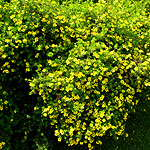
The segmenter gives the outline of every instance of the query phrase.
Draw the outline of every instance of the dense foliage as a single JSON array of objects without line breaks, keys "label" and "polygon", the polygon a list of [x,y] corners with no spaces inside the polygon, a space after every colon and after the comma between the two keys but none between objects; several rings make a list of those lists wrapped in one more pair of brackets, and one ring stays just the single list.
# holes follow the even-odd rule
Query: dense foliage
[{"label": "dense foliage", "polygon": [[47,135],[43,134],[43,130],[51,128],[49,134],[53,134],[58,137],[58,141],[65,141],[69,146],[76,145],[87,145],[89,149],[93,149],[95,144],[102,144],[102,138],[107,134],[117,139],[122,135],[128,136],[124,131],[127,118],[129,114],[136,111],[137,104],[142,101],[150,100],[150,41],[150,27],[149,4],[147,1],[119,0],[107,1],[101,0],[95,3],[90,1],[80,2],[57,2],[49,0],[11,0],[10,4],[1,0],[0,5],[0,26],[1,30],[0,39],[0,80],[0,115],[1,119],[0,124],[0,149],[3,145],[12,149],[19,149],[20,146],[14,137],[19,136],[21,142],[29,144],[33,138],[32,145],[38,148],[41,139],[45,138],[47,146],[49,145],[46,139]]}]

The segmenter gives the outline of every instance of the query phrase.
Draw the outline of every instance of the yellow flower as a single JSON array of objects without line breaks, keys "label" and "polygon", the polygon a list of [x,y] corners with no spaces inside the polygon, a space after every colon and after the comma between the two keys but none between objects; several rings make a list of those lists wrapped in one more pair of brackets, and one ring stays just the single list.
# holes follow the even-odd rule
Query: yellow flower
[{"label": "yellow flower", "polygon": [[73,61],[77,64],[79,64],[79,59],[75,58],[74,59]]},{"label": "yellow flower", "polygon": [[77,74],[78,78],[80,78],[84,75],[82,74],[84,73],[80,72]]},{"label": "yellow flower", "polygon": [[46,51],[49,47],[50,46],[45,46]]},{"label": "yellow flower", "polygon": [[48,76],[50,77],[54,77],[54,74],[53,73],[49,73]]},{"label": "yellow flower", "polygon": [[101,92],[102,90],[102,93],[105,89],[105,86],[102,86]]},{"label": "yellow flower", "polygon": [[74,128],[71,127],[69,131],[69,135],[72,136],[73,136],[73,134]]},{"label": "yellow flower", "polygon": [[48,60],[48,64],[51,65],[52,64],[52,60]]},{"label": "yellow flower", "polygon": [[27,43],[27,39],[23,39],[23,43]]},{"label": "yellow flower", "polygon": [[64,132],[61,128],[60,130],[60,134],[63,135],[64,133]]},{"label": "yellow flower", "polygon": [[36,85],[33,83],[31,81],[29,85],[32,87],[34,87]]},{"label": "yellow flower", "polygon": [[102,101],[103,100],[105,96],[103,95],[102,95],[99,100]]},{"label": "yellow flower", "polygon": [[90,74],[94,76],[98,74],[96,73],[98,72],[94,71]]},{"label": "yellow flower", "polygon": [[53,109],[50,109],[48,113],[51,114],[53,113]]},{"label": "yellow flower", "polygon": [[18,25],[22,24],[22,20],[18,20],[16,24],[17,25]]},{"label": "yellow flower", "polygon": [[97,100],[96,105],[97,106],[99,106],[99,102]]},{"label": "yellow flower", "polygon": [[4,110],[3,109],[2,105],[1,107],[0,105],[0,111]]},{"label": "yellow flower", "polygon": [[85,99],[89,99],[89,96],[86,96]]},{"label": "yellow flower", "polygon": [[7,70],[3,70],[3,73],[9,73],[9,71]]},{"label": "yellow flower", "polygon": [[93,65],[96,69],[97,65],[95,62]]},{"label": "yellow flower", "polygon": [[47,14],[46,13],[45,18],[48,18],[50,16]]},{"label": "yellow flower", "polygon": [[41,22],[42,20],[42,22],[46,22],[46,18],[42,18]]},{"label": "yellow flower", "polygon": [[3,53],[2,58],[6,58],[7,56],[8,55],[4,54]]},{"label": "yellow flower", "polygon": [[150,82],[146,83],[145,82],[145,86],[150,86]]},{"label": "yellow flower", "polygon": [[118,78],[121,79],[122,79],[122,77],[119,73]]},{"label": "yellow flower", "polygon": [[14,15],[12,15],[11,14],[10,19],[12,19],[16,16]]},{"label": "yellow flower", "polygon": [[46,117],[47,117],[47,113],[43,113],[43,116]]},{"label": "yellow flower", "polygon": [[100,117],[103,118],[105,113],[104,109],[100,114]]},{"label": "yellow flower", "polygon": [[45,67],[42,71],[42,72],[46,72],[46,71]]},{"label": "yellow flower", "polygon": [[84,68],[85,70],[89,69],[89,66],[85,66]]},{"label": "yellow flower", "polygon": [[106,119],[104,118],[103,117],[102,122],[106,122]]},{"label": "yellow flower", "polygon": [[101,81],[102,80],[102,76],[100,76],[97,78]]},{"label": "yellow flower", "polygon": [[38,37],[36,37],[35,40],[35,42],[38,42]]},{"label": "yellow flower", "polygon": [[56,129],[54,135],[57,136],[59,135],[58,129],[57,131]]},{"label": "yellow flower", "polygon": [[102,108],[106,107],[106,103],[104,102],[103,101]]},{"label": "yellow flower", "polygon": [[38,58],[39,57],[39,53],[38,52],[35,56],[35,58]]},{"label": "yellow flower", "polygon": [[96,140],[96,144],[98,144],[102,145],[102,141],[98,140],[97,142]]},{"label": "yellow flower", "polygon": [[67,59],[66,62],[67,66],[70,62],[69,59]]},{"label": "yellow flower", "polygon": [[5,106],[7,103],[8,105],[8,101],[4,101]]},{"label": "yellow flower", "polygon": [[94,52],[93,55],[94,57],[99,58],[100,57],[98,53]]},{"label": "yellow flower", "polygon": [[38,50],[41,50],[41,45],[38,45]]},{"label": "yellow flower", "polygon": [[88,65],[91,65],[92,64],[89,60],[88,63]]},{"label": "yellow flower", "polygon": [[92,147],[90,143],[88,144],[88,148],[91,148]]}]

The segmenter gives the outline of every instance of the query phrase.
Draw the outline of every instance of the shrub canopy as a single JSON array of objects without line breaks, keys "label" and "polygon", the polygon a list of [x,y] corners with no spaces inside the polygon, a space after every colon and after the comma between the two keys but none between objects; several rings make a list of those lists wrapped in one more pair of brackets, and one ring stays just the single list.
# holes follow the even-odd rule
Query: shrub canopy
[{"label": "shrub canopy", "polygon": [[[15,99],[19,97],[20,93],[17,94],[18,86],[22,85],[22,94],[24,85],[28,82],[31,90],[30,95],[36,94],[37,98],[35,103],[30,109],[34,118],[41,116],[41,121],[47,119],[54,131],[55,136],[57,136],[59,141],[64,140],[70,146],[80,144],[80,145],[87,144],[89,149],[93,148],[92,144],[102,144],[102,137],[107,133],[117,139],[124,134],[125,124],[129,113],[135,112],[137,104],[141,101],[150,99],[149,87],[150,85],[150,44],[149,40],[150,36],[150,20],[148,8],[148,2],[126,0],[116,1],[108,1],[101,0],[96,3],[90,1],[80,2],[64,2],[60,5],[58,2],[47,0],[29,0],[21,1],[13,0],[9,3],[0,1],[0,25],[1,29],[0,40],[0,60],[1,72],[0,76],[1,80],[0,86],[1,90],[0,109],[3,120],[0,124],[3,128],[12,132],[12,127],[15,121],[13,119],[20,111],[20,107]],[[9,128],[4,128],[5,122],[9,122]],[[27,85],[28,88],[24,94],[30,93]]]}]

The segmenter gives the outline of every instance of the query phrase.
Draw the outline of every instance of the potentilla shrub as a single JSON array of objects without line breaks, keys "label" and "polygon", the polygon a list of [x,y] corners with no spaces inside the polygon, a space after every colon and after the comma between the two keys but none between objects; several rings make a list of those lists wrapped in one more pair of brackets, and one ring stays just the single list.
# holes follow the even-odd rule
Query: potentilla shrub
[{"label": "potentilla shrub", "polygon": [[[127,0],[115,1],[108,2],[101,0],[97,3],[89,2],[74,3],[70,2],[65,2],[61,5],[54,1],[46,0],[26,0],[22,1],[13,0],[9,3],[0,2],[0,25],[1,29],[0,40],[0,75],[2,92],[7,91],[7,98],[3,94],[1,109],[0,111],[5,114],[2,108],[8,100],[9,106],[7,110],[11,112],[12,116],[15,116],[15,107],[13,107],[16,96],[14,92],[17,88],[26,83],[25,78],[31,79],[29,84],[31,88],[31,94],[37,94],[39,97],[36,103],[33,111],[33,118],[37,117],[34,113],[38,115],[42,108],[41,117],[41,121],[47,119],[51,122],[50,126],[55,129],[55,135],[58,136],[58,141],[64,140],[69,146],[77,144],[88,144],[89,149],[92,149],[92,143],[101,144],[101,138],[107,133],[117,138],[124,133],[125,122],[129,113],[134,112],[139,101],[149,99],[149,66],[150,62],[149,57],[149,51],[150,45],[149,41],[150,33],[149,34],[150,19],[147,10],[145,9],[146,1],[135,2]],[[12,121],[10,116],[6,115],[9,121]],[[20,97],[20,103],[16,104],[17,106],[22,102]],[[144,97],[142,100],[142,96],[144,92]]]},{"label": "potentilla shrub", "polygon": [[[35,104],[30,105],[31,103],[31,96],[29,99],[28,93],[29,89],[27,89],[25,78],[30,77],[34,74],[36,69],[39,68],[43,65],[45,66],[47,61],[46,59],[50,57],[51,53],[46,50],[50,48],[50,43],[46,45],[46,37],[44,43],[42,38],[46,36],[44,32],[47,32],[44,26],[49,24],[44,22],[44,20],[40,21],[40,18],[49,17],[48,11],[50,7],[50,5],[41,1],[18,1],[12,0],[11,3],[7,3],[2,0],[0,3],[0,121],[0,127],[1,125],[0,133],[0,149],[2,149],[1,147],[4,146],[4,148],[18,149],[19,145],[28,145],[24,143],[27,141],[27,134],[30,134],[30,132],[34,132],[31,129],[31,122],[27,122],[27,118],[32,110],[28,110]],[[57,3],[52,1],[51,6],[54,8]],[[46,35],[48,40],[53,34],[51,33]],[[42,22],[40,26],[38,22]],[[24,107],[25,103],[28,106]],[[45,49],[45,52],[41,50]],[[52,31],[50,27],[48,28]],[[16,137],[19,135],[21,137]],[[53,9],[50,10],[53,12]],[[38,128],[38,125],[35,127]],[[34,120],[34,118],[30,120]],[[53,38],[50,39],[53,40]]]},{"label": "potentilla shrub", "polygon": [[[50,125],[55,126],[55,136],[58,136],[58,141],[65,140],[69,146],[76,144],[81,144],[88,143],[89,150],[92,148],[91,143],[96,142],[96,144],[102,144],[101,137],[105,135],[106,132],[109,132],[110,136],[117,138],[124,133],[125,123],[128,117],[128,114],[135,111],[135,107],[140,100],[136,95],[143,89],[134,88],[130,84],[130,82],[135,82],[136,86],[140,86],[140,82],[143,79],[140,79],[136,82],[135,76],[130,72],[135,64],[134,62],[129,60],[130,55],[125,57],[126,56],[119,55],[113,51],[110,52],[106,50],[98,50],[99,44],[93,41],[89,42],[79,41],[75,47],[71,52],[68,58],[64,63],[63,59],[61,64],[56,71],[50,73],[47,69],[43,69],[43,73],[39,73],[39,78],[34,78],[30,84],[33,93],[38,90],[38,93],[44,101],[45,105],[44,105],[42,113],[43,117],[48,117],[51,121]],[[51,65],[52,67],[55,62],[52,62]],[[37,110],[39,109],[35,107]]]},{"label": "potentilla shrub", "polygon": [[[150,99],[149,90],[149,67],[150,63],[149,52],[149,18],[143,9],[142,2],[138,6],[139,2],[121,1],[113,1],[111,4],[104,1],[99,1],[99,3],[94,4],[91,2],[80,3],[71,4],[68,6],[63,5],[60,9],[61,15],[68,18],[68,22],[64,27],[64,23],[61,27],[59,33],[66,37],[66,31],[71,31],[70,35],[63,40],[66,41],[72,38],[71,44],[73,47],[69,49],[67,56],[61,55],[54,59],[54,57],[48,60],[49,67],[42,68],[42,71],[38,71],[38,77],[33,78],[29,83],[32,90],[30,94],[38,94],[44,102],[42,113],[42,117],[49,118],[51,122],[50,125],[55,127],[55,134],[58,138],[58,141],[65,140],[69,146],[80,144],[80,145],[87,144],[89,149],[93,149],[92,143],[98,144],[102,144],[102,137],[107,133],[117,139],[122,135],[125,134],[125,123],[128,117],[128,113],[135,112],[138,103],[143,100]],[[34,107],[37,112],[40,106]],[[143,99],[142,97],[142,93],[146,93]]]}]

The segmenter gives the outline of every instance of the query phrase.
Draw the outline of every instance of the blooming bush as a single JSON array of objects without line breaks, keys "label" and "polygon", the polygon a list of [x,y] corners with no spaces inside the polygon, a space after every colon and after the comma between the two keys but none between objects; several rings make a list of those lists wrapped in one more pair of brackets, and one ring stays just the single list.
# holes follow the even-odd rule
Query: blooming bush
[{"label": "blooming bush", "polygon": [[[28,80],[31,90],[30,95],[36,94],[37,99],[34,99],[31,106],[29,101],[32,100],[32,96],[28,96],[29,100],[25,103],[30,109],[30,114],[26,109],[22,114],[30,120],[30,116],[34,121],[40,117],[40,121],[47,126],[48,121],[54,131],[54,135],[58,137],[58,142],[63,140],[70,146],[87,144],[89,149],[93,149],[93,144],[102,144],[102,138],[107,133],[117,139],[122,135],[128,135],[124,132],[125,128],[125,124],[129,114],[136,111],[137,104],[141,101],[150,99],[149,87],[150,85],[150,50],[149,33],[150,21],[149,12],[146,6],[148,6],[148,1],[142,1],[120,0],[108,1],[101,0],[97,3],[89,2],[63,2],[61,5],[57,2],[49,0],[28,0],[22,1],[12,0],[10,3],[0,2],[0,25],[1,29],[0,40],[0,63],[1,67],[0,72],[1,83],[0,84],[2,99],[0,99],[0,109],[3,120],[0,124],[5,130],[13,132],[13,127],[17,122],[23,107],[19,105],[22,103],[23,96],[29,93]],[[27,139],[27,132],[28,126],[22,129]],[[9,129],[4,126],[5,122],[9,123]],[[24,91],[24,87],[28,88]],[[40,124],[38,128],[43,125]]]},{"label": "blooming bush", "polygon": [[[70,40],[72,36],[75,40],[72,47],[66,52],[66,56],[62,55],[48,60],[49,67],[44,67],[42,71],[38,71],[38,78],[36,77],[31,80],[30,84],[32,91],[31,93],[38,93],[45,103],[42,112],[43,117],[47,117],[51,120],[51,125],[55,127],[55,136],[58,136],[58,141],[65,140],[69,146],[80,144],[81,145],[88,143],[89,150],[93,148],[91,144],[94,142],[97,144],[102,144],[101,138],[107,132],[117,138],[124,133],[125,123],[128,117],[128,114],[135,111],[136,106],[141,99],[141,95],[142,91],[147,91],[145,98],[149,98],[149,70],[148,66],[150,62],[149,55],[149,44],[148,40],[149,36],[149,32],[145,30],[144,26],[149,26],[149,25],[145,11],[138,10],[136,13],[134,10],[136,5],[131,4],[129,1],[123,5],[124,1],[120,2],[114,1],[111,6],[104,2],[94,4],[90,2],[81,4],[68,6],[63,16],[71,18],[65,27],[61,27],[60,34],[66,35],[67,28],[71,28],[70,37],[67,37],[64,41]],[[69,13],[73,11],[78,10],[76,15]],[[127,9],[127,4],[130,7]],[[76,19],[73,22],[72,19]]]}]

